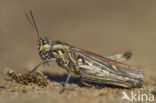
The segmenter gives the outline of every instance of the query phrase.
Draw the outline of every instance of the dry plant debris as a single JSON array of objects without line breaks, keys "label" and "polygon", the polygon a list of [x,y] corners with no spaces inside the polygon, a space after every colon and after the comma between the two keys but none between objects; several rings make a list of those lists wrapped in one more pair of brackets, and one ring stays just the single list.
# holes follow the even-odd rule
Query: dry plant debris
[{"label": "dry plant debris", "polygon": [[48,86],[49,82],[49,81],[45,75],[41,72],[37,72],[37,71],[29,73],[25,72],[27,73],[23,73],[12,71],[14,70],[9,70],[8,72],[7,70],[7,75],[10,77],[18,83],[26,85],[35,84],[39,86]]}]

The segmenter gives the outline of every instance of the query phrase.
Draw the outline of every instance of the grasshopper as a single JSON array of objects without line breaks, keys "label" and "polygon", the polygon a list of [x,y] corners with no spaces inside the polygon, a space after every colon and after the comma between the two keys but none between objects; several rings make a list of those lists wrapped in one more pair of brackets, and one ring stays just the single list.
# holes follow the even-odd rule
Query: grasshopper
[{"label": "grasshopper", "polygon": [[118,54],[113,56],[107,57],[102,56],[86,50],[75,47],[64,42],[59,40],[49,40],[48,38],[44,37],[40,37],[35,21],[33,15],[32,11],[30,9],[30,14],[29,16],[26,12],[26,16],[31,25],[35,31],[38,38],[37,41],[37,46],[40,57],[43,61],[30,71],[31,72],[35,71],[40,65],[51,62],[56,62],[60,67],[64,68],[67,72],[68,76],[63,87],[64,91],[70,78],[72,73],[79,76],[82,82],[82,83],[86,84],[90,84],[87,82],[91,82],[103,84],[126,88],[138,88],[142,86],[143,84],[143,78],[144,78],[142,70],[132,66],[122,63],[120,62],[127,60],[131,57],[132,53],[130,51],[122,54]]}]

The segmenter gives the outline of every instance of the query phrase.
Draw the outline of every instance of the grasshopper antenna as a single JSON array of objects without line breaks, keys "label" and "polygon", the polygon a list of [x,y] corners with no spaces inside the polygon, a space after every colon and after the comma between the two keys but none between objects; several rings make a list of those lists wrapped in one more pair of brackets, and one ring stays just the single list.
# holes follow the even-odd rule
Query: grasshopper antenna
[{"label": "grasshopper antenna", "polygon": [[40,37],[38,29],[32,12],[31,10],[29,11],[31,18],[31,20],[29,17],[27,13],[25,13],[27,19],[31,25],[35,32],[38,38],[39,41]]}]

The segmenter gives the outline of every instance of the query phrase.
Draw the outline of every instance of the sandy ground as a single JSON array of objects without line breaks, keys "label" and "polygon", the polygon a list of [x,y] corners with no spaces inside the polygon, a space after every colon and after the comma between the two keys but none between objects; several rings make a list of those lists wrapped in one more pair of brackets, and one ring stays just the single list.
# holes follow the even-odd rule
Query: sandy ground
[{"label": "sandy ground", "polygon": [[[0,74],[0,103],[44,103],[71,103],[110,103],[131,102],[127,100],[121,101],[122,93],[124,90],[129,96],[131,92],[151,94],[152,93],[156,95],[156,76],[155,74],[156,70],[155,66],[156,56],[155,57],[156,49],[156,2],[144,0],[125,0],[115,1],[96,0],[98,1],[90,0],[79,0],[75,1],[69,0],[48,0],[20,1],[16,0],[12,1],[6,0],[0,0]],[[50,81],[49,87],[42,87],[34,85],[28,86],[19,84],[10,80],[6,74],[6,70],[11,69],[20,72],[24,72],[31,69],[41,61],[37,51],[36,42],[37,38],[25,17],[24,13],[30,9],[33,10],[38,26],[40,34],[48,37],[54,40],[58,39],[66,42],[80,48],[83,48],[102,55],[107,56],[122,52],[129,50],[133,51],[133,57],[125,63],[136,66],[144,70],[144,80],[145,82],[142,88],[128,89],[106,87],[101,88],[93,87],[85,87],[80,85],[79,79],[73,75],[66,92],[60,94],[60,91],[67,76],[65,75],[66,71],[59,67],[55,63],[51,63],[49,67],[45,66],[41,66],[39,70],[45,73]]]}]

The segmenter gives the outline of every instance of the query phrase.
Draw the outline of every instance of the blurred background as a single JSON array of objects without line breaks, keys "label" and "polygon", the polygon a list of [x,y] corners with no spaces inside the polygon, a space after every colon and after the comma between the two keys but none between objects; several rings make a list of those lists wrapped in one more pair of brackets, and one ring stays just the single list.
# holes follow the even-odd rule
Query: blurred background
[{"label": "blurred background", "polygon": [[[107,56],[122,52],[129,50],[133,52],[133,56],[131,60],[126,62],[131,65],[137,66],[145,71],[145,80],[149,80],[152,78],[156,78],[155,72],[156,70],[155,66],[156,58],[155,54],[156,52],[156,2],[153,0],[11,0],[0,0],[0,64],[2,76],[4,75],[3,71],[7,68],[14,69],[20,71],[28,70],[32,68],[40,62],[41,60],[38,54],[36,43],[37,38],[34,32],[26,18],[24,14],[31,9],[33,11],[38,27],[40,34],[48,37],[54,40],[57,39],[61,40],[80,48],[86,49],[104,56]],[[43,67],[39,70],[47,70],[52,72],[65,73],[63,70],[54,63],[53,63],[48,67]]]}]

